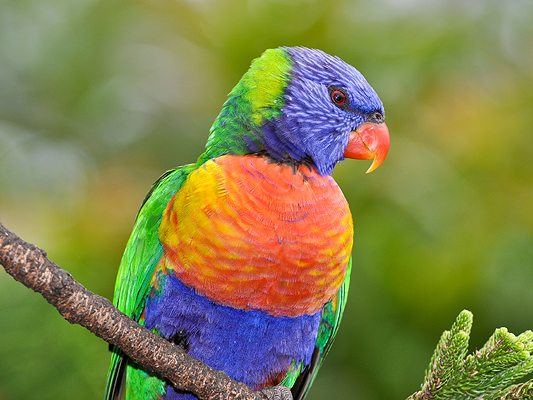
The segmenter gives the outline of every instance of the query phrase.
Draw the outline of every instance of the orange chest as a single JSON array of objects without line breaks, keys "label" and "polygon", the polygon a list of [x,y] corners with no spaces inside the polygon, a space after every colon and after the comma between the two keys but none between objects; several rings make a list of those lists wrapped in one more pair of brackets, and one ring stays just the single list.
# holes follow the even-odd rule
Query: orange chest
[{"label": "orange chest", "polygon": [[182,187],[167,206],[159,232],[165,252],[161,267],[174,274],[186,285],[193,288],[200,294],[218,303],[241,309],[256,309],[277,316],[295,316],[317,313],[324,304],[333,298],[343,282],[352,247],[353,229],[349,207],[340,189],[331,176],[324,177],[306,167],[300,166],[297,171],[286,165],[278,165],[258,156],[225,156],[209,161],[191,173]]}]

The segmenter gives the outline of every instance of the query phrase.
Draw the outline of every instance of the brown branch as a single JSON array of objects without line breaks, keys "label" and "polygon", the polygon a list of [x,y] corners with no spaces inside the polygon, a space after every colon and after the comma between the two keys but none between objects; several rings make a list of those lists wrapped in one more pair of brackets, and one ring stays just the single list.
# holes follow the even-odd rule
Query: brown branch
[{"label": "brown branch", "polygon": [[41,294],[68,322],[83,326],[99,337],[123,350],[133,361],[169,380],[175,388],[192,392],[201,400],[242,400],[289,399],[290,391],[284,387],[267,388],[262,391],[255,392],[244,384],[231,379],[223,372],[215,370],[188,355],[180,347],[176,346],[132,320],[113,306],[110,301],[89,291],[75,280],[71,275],[46,257],[46,252],[33,245],[26,242],[0,224],[0,263],[13,278],[33,290]]}]

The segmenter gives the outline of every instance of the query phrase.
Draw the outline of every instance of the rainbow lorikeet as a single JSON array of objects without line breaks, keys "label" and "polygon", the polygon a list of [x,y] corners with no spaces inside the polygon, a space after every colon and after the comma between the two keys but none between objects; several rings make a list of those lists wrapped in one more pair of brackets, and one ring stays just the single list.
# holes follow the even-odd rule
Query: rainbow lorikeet
[{"label": "rainbow lorikeet", "polygon": [[[257,390],[278,384],[288,386],[296,400],[305,397],[337,331],[346,301],[349,283],[353,230],[352,217],[346,200],[331,174],[337,163],[345,158],[374,159],[369,172],[382,163],[389,149],[389,133],[384,121],[384,109],[379,97],[358,71],[338,58],[317,50],[296,47],[271,49],[255,60],[232,91],[211,128],[205,151],[196,162],[167,172],[153,185],[139,212],[118,272],[114,303],[119,309],[143,325],[185,349],[190,355]],[[136,365],[118,349],[114,347],[106,392],[106,399],[195,399],[194,395],[177,391],[160,378]]]}]

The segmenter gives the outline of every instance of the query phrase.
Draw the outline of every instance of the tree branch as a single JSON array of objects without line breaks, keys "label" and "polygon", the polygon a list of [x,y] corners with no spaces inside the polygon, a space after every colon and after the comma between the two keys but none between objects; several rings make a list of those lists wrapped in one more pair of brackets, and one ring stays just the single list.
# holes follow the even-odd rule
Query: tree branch
[{"label": "tree branch", "polygon": [[[83,326],[106,341],[120,348],[135,362],[167,379],[177,389],[193,392],[200,400],[292,400],[291,391],[285,386],[268,387],[256,392],[245,385],[230,379],[224,372],[216,371],[185,353],[182,348],[176,346],[132,320],[113,306],[110,301],[89,291],[80,284],[67,272],[46,258],[46,252],[26,242],[8,230],[0,222],[0,262],[9,274],[29,288],[39,293],[60,312],[67,321]],[[484,347],[467,356],[469,336],[472,324],[472,313],[463,310],[450,331],[444,332],[431,360],[422,389],[411,396],[406,400],[468,400],[480,398],[491,400],[533,399],[533,379],[519,384],[518,380],[533,371],[533,332],[527,331],[518,336],[511,335],[505,328],[497,329]]]},{"label": "tree branch", "polygon": [[69,323],[81,325],[99,337],[123,350],[133,361],[169,380],[175,388],[195,393],[200,400],[248,400],[287,399],[291,392],[285,387],[269,388],[256,392],[245,385],[231,379],[223,372],[211,368],[190,356],[181,349],[134,321],[114,307],[108,299],[92,293],[74,279],[71,274],[61,268],[46,257],[46,252],[33,245],[26,242],[0,224],[0,261],[7,273],[27,287],[41,294]]}]

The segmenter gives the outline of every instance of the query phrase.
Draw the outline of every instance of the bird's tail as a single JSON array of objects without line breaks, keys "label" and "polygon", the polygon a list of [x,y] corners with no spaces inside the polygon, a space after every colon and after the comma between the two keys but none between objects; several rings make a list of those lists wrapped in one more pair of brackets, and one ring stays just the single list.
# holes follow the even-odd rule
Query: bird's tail
[{"label": "bird's tail", "polygon": [[104,400],[123,400],[124,398],[125,379],[126,375],[126,369],[128,362],[128,357],[118,348],[113,346],[110,366],[107,379],[107,383]]}]

